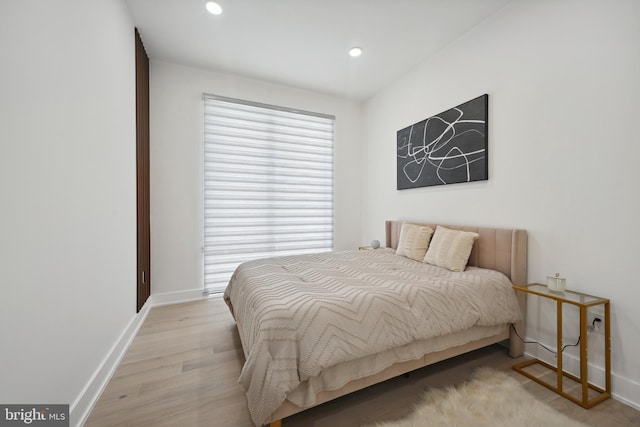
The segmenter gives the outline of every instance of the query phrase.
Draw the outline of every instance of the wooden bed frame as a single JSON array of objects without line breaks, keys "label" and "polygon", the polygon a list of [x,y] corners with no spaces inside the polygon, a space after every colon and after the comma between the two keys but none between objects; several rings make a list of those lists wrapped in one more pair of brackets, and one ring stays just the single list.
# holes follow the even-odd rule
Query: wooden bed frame
[{"label": "wooden bed frame", "polygon": [[[479,233],[467,265],[497,270],[508,276],[513,284],[525,284],[527,276],[527,234],[525,230],[466,226],[447,225],[439,224],[448,228]],[[425,354],[422,358],[392,365],[377,374],[349,382],[340,389],[320,392],[317,396],[316,406],[334,399],[431,364],[509,339],[510,343],[510,357],[520,357],[524,351],[524,344],[515,335],[510,327],[503,333],[439,351]],[[282,419],[309,408],[302,408],[287,400],[272,414],[269,421],[271,427],[281,427]],[[386,247],[397,248],[401,228],[403,221],[386,221]],[[526,293],[516,293],[524,318],[526,318]],[[525,325],[523,320],[514,325],[518,331],[524,331]],[[437,224],[412,222],[411,223],[429,226],[435,230]]]}]

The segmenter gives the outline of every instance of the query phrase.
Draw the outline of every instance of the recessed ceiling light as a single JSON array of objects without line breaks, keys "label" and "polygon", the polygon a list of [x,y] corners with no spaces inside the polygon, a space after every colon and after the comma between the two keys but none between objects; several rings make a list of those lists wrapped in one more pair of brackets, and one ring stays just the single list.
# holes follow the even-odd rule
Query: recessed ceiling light
[{"label": "recessed ceiling light", "polygon": [[207,11],[214,15],[220,15],[222,12],[222,7],[217,3],[213,1],[210,1],[206,3],[206,7]]},{"label": "recessed ceiling light", "polygon": [[357,57],[361,55],[362,53],[362,49],[358,47],[354,47],[349,50],[349,55],[353,57]]}]

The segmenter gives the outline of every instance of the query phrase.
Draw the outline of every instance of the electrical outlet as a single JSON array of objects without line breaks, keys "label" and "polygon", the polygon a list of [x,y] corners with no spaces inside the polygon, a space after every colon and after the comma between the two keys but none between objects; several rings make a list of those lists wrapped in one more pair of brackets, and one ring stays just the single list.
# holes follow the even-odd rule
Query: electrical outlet
[{"label": "electrical outlet", "polygon": [[587,320],[587,324],[588,330],[598,333],[604,334],[604,315],[600,313],[588,311]]}]

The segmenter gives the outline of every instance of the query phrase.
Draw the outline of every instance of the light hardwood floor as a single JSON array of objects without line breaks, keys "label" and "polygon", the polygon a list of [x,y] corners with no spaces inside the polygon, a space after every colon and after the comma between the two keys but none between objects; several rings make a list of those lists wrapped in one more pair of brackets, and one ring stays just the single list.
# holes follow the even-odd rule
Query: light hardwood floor
[{"label": "light hardwood floor", "polygon": [[[86,422],[86,426],[186,426],[253,427],[246,406],[246,398],[237,380],[244,358],[235,322],[221,298],[212,298],[204,300],[152,309],[117,370]],[[400,418],[408,413],[426,389],[463,383],[477,366],[489,366],[505,371],[524,384],[525,388],[539,399],[575,419],[595,427],[622,426],[640,426],[640,412],[611,398],[587,411],[512,370],[510,366],[525,359],[510,359],[504,347],[496,345],[414,371],[408,378],[401,376],[295,415],[284,420],[283,427],[355,427],[366,423]]]}]

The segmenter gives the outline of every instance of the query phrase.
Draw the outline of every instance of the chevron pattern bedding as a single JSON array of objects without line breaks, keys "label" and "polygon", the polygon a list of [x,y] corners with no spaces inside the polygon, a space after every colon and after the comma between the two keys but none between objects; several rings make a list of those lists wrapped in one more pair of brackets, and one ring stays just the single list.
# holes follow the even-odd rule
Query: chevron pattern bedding
[{"label": "chevron pattern bedding", "polygon": [[510,280],[500,272],[471,267],[462,272],[455,272],[395,255],[391,248],[365,251],[351,251],[273,258],[247,262],[239,266],[226,289],[224,297],[237,323],[246,359],[239,381],[246,391],[250,413],[256,425],[263,425],[269,417],[301,383],[332,366],[390,350],[420,340],[443,336],[478,326],[504,325],[522,319]]}]

